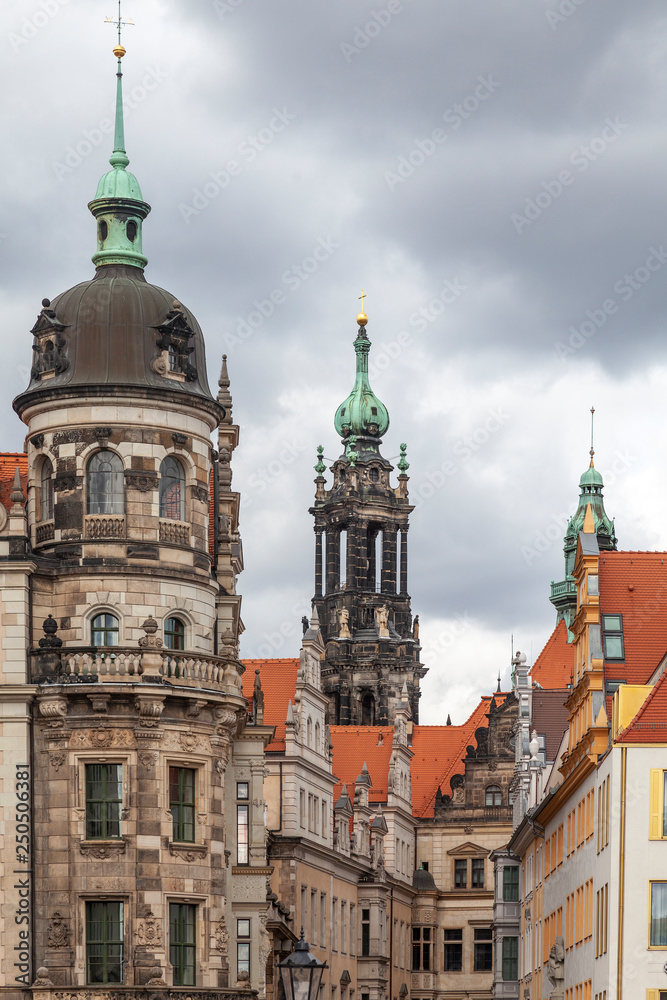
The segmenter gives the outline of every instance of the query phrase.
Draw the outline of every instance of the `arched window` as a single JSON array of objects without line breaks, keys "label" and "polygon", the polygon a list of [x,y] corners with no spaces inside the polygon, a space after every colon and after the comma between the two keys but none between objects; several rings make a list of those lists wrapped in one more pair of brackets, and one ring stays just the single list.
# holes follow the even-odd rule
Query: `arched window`
[{"label": "arched window", "polygon": [[109,450],[102,450],[95,453],[90,459],[87,466],[86,486],[87,500],[87,514],[96,515],[118,515],[124,513],[124,487],[123,464],[121,458],[115,453]]},{"label": "arched window", "polygon": [[319,722],[316,722],[315,727],[315,749],[319,752],[321,752],[321,731]]},{"label": "arched window", "polygon": [[171,617],[165,621],[164,628],[164,641],[167,649],[181,651],[185,649],[185,627],[183,622],[179,618]]},{"label": "arched window", "polygon": [[498,806],[502,805],[502,791],[500,787],[496,785],[491,785],[486,787],[485,796],[485,806]]},{"label": "arched window", "polygon": [[371,726],[375,725],[375,703],[373,695],[370,693],[365,693],[362,698],[362,717],[361,724],[365,726]]},{"label": "arched window", "polygon": [[160,517],[173,520],[185,521],[185,476],[183,467],[179,461],[172,456],[167,456],[160,465],[159,509]]},{"label": "arched window", "polygon": [[48,458],[44,458],[41,467],[40,519],[42,521],[51,520],[54,515],[54,496],[52,475],[53,471],[52,463]]},{"label": "arched window", "polygon": [[118,645],[119,639],[119,619],[110,613],[102,613],[97,615],[92,619],[91,628],[91,645],[101,647]]},{"label": "arched window", "polygon": [[313,726],[311,717],[309,716],[307,720],[307,742],[308,746],[312,746]]}]

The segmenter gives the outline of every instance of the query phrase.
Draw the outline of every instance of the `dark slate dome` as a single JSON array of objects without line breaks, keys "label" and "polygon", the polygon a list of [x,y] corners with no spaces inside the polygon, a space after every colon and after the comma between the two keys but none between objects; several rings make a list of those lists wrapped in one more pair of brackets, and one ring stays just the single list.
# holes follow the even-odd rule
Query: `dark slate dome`
[{"label": "dark slate dome", "polygon": [[[99,267],[93,279],[81,283],[57,296],[51,303],[47,299],[33,330],[35,357],[29,386],[13,403],[19,415],[36,397],[56,391],[64,395],[84,389],[89,395],[136,389],[160,390],[210,403],[216,408],[207,380],[203,334],[195,317],[167,291],[146,281],[141,268],[118,264]],[[172,367],[181,377],[167,378],[165,358],[170,358]]]},{"label": "dark slate dome", "polygon": [[418,891],[437,891],[437,887],[433,875],[422,867],[421,867],[413,872],[413,887]]}]

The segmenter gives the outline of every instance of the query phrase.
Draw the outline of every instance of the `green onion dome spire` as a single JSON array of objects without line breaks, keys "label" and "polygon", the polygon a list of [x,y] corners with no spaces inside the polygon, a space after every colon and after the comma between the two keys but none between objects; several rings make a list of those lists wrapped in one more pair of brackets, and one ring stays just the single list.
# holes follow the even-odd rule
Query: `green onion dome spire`
[{"label": "green onion dome spire", "polygon": [[97,251],[92,258],[94,264],[98,267],[105,265],[128,265],[143,269],[148,261],[142,251],[142,223],[150,211],[150,206],[144,202],[139,184],[135,176],[127,170],[129,159],[125,150],[121,61],[126,51],[120,43],[120,18],[119,21],[119,42],[113,51],[117,61],[116,113],[115,117],[114,148],[109,161],[112,169],[103,176],[99,182],[95,197],[87,206],[97,220]]},{"label": "green onion dome spire", "polygon": [[334,418],[335,429],[346,445],[351,438],[355,438],[355,449],[362,458],[364,453],[379,454],[379,445],[389,426],[389,415],[387,409],[374,393],[370,385],[368,373],[368,361],[371,343],[366,334],[367,316],[362,312],[357,316],[358,334],[354,342],[356,358],[356,378],[352,391],[338,408]]}]

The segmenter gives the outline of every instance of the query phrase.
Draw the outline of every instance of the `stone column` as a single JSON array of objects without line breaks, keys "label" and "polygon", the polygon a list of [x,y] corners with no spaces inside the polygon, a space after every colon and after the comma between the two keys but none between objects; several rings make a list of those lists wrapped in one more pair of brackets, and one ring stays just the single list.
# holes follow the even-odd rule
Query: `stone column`
[{"label": "stone column", "polygon": [[322,529],[316,529],[315,570],[315,597],[322,597],[322,575],[323,571],[322,556]]},{"label": "stone column", "polygon": [[408,533],[407,527],[401,529],[400,573],[400,594],[407,594],[408,590],[408,547],[407,543]]}]

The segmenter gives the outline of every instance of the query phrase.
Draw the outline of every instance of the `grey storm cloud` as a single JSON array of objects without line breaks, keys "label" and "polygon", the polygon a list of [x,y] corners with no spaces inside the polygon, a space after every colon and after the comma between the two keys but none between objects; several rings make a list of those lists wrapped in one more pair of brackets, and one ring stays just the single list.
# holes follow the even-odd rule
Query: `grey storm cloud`
[{"label": "grey storm cloud", "polygon": [[[664,445],[666,235],[663,226],[667,18],[659,0],[535,0],[401,0],[269,3],[258,0],[124,0],[125,40],[126,141],[131,164],[153,209],[143,229],[149,280],[169,289],[195,312],[206,334],[210,380],[215,383],[223,350],[228,354],[236,419],[243,433],[234,460],[234,484],[241,492],[246,569],[242,577],[245,655],[295,655],[313,586],[312,481],[317,444],[331,460],[340,453],[332,413],[352,386],[357,296],[366,289],[373,384],[392,416],[383,452],[392,457],[407,440],[414,510],[410,535],[411,591],[431,660],[425,686],[428,721],[466,712],[501,670],[506,679],[511,635],[536,656],[553,626],[548,584],[562,575],[563,518],[576,507],[578,478],[587,464],[589,407],[599,410],[595,460],[606,475],[606,501],[624,548],[667,545],[665,532],[641,499],[667,486],[657,454]],[[1,372],[3,449],[23,448],[23,431],[9,404],[27,381],[32,327],[40,302],[92,274],[94,223],[86,208],[110,154],[114,88],[113,29],[103,21],[115,5],[97,0],[7,0],[0,13],[5,150],[0,208],[0,255],[5,362]],[[461,672],[463,656],[471,690],[449,701],[447,678]]]}]

